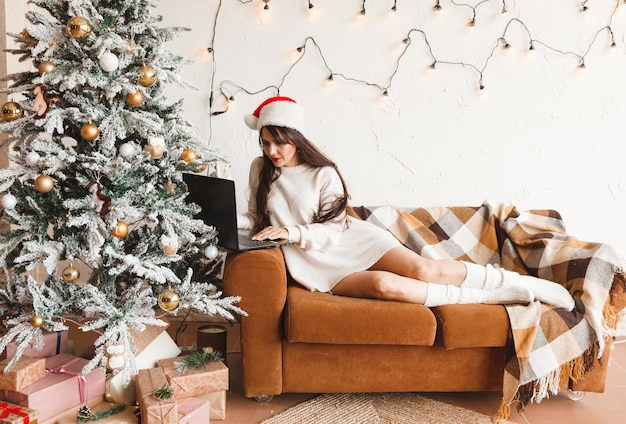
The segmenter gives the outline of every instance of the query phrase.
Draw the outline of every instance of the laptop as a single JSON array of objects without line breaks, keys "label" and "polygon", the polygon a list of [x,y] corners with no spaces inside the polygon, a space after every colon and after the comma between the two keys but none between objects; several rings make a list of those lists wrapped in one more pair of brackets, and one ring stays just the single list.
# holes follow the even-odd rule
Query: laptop
[{"label": "laptop", "polygon": [[206,224],[215,227],[218,232],[218,245],[227,250],[235,252],[279,247],[294,244],[285,239],[275,240],[252,240],[250,232],[237,228],[237,218],[235,188],[234,181],[195,174],[183,173],[183,180],[188,186],[187,202],[199,205],[202,210],[194,217],[201,220]]}]

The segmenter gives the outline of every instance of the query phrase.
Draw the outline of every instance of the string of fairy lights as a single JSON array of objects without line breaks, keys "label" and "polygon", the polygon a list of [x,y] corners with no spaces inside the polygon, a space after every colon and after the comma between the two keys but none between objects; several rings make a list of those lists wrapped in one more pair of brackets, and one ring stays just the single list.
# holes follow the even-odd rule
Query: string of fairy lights
[{"label": "string of fairy lights", "polygon": [[[391,73],[384,84],[356,78],[333,69],[326,59],[323,50],[314,37],[308,35],[300,45],[295,47],[296,58],[279,78],[278,84],[270,84],[256,91],[250,90],[230,80],[222,80],[219,84],[219,96],[223,102],[221,109],[215,111],[214,106],[216,99],[214,92],[215,65],[211,76],[210,115],[215,116],[227,112],[237,96],[243,93],[252,96],[271,90],[278,95],[289,76],[309,51],[314,51],[319,57],[327,73],[329,82],[340,79],[350,83],[359,84],[379,90],[382,96],[388,96],[395,77],[399,70],[403,59],[415,40],[424,43],[431,60],[428,70],[433,71],[440,66],[454,66],[470,69],[477,74],[477,85],[480,90],[485,90],[484,76],[490,62],[498,49],[508,49],[512,47],[506,37],[513,26],[521,27],[526,35],[528,50],[533,51],[539,47],[556,54],[575,57],[578,68],[586,68],[585,59],[602,34],[607,33],[610,47],[617,47],[612,24],[621,3],[626,4],[626,0],[616,0],[611,9],[606,24],[595,32],[587,47],[581,53],[555,47],[534,37],[528,26],[519,17],[513,17],[508,20],[501,34],[495,41],[493,47],[488,53],[482,65],[462,61],[444,60],[440,54],[436,55],[425,31],[418,28],[411,28],[402,40],[403,47],[395,59]],[[482,0],[473,5],[452,0],[446,0],[445,7],[469,9],[468,27],[476,27],[478,11],[487,4],[495,2],[502,4],[501,14],[506,16],[509,12],[507,0]],[[238,0],[243,5],[261,2],[264,11],[270,14],[270,0]],[[581,13],[587,13],[590,9],[590,0],[584,0],[577,4]],[[444,7],[441,0],[435,0],[432,9],[433,13],[443,13]],[[213,34],[210,40],[214,40],[222,0],[214,18]],[[360,9],[356,15],[365,15],[367,11],[367,0],[362,0]],[[392,0],[390,4],[390,14],[398,11],[397,0]],[[311,9],[315,7],[312,0],[307,0],[306,8]],[[215,57],[215,47],[213,43],[207,50]]]}]

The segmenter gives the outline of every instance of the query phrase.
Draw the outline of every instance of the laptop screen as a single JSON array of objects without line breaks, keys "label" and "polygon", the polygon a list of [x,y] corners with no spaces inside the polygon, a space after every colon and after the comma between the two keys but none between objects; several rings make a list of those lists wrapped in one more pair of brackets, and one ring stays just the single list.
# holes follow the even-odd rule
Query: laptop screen
[{"label": "laptop screen", "polygon": [[226,249],[233,250],[237,250],[238,246],[237,221],[235,190],[234,181],[194,174],[189,174],[183,173],[183,180],[186,184],[188,188],[187,203],[197,203],[202,209],[194,218],[200,219],[206,224],[215,227],[218,232],[218,245]]}]

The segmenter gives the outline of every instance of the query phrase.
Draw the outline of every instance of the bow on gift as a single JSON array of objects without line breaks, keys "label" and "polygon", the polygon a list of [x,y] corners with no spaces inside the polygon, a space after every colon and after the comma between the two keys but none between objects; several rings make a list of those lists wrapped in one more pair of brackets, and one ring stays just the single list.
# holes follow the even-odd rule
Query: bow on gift
[{"label": "bow on gift", "polygon": [[29,424],[29,418],[30,420],[29,414],[24,412],[21,407],[17,406],[10,406],[10,404],[4,402],[0,404],[0,419],[6,418],[11,414],[15,414],[21,416],[23,419],[23,424]]},{"label": "bow on gift", "polygon": [[72,375],[77,377],[78,387],[80,395],[80,403],[85,403],[87,400],[87,388],[86,381],[85,377],[80,374],[80,372],[69,371],[64,368],[74,363],[80,359],[79,357],[76,357],[62,364],[55,368],[51,369],[46,369],[46,373],[63,374]]}]

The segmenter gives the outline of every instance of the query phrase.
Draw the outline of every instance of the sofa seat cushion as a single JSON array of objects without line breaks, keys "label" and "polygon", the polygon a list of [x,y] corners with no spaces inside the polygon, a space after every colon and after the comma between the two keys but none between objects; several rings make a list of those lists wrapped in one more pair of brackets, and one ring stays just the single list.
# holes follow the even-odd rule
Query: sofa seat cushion
[{"label": "sofa seat cushion", "polygon": [[499,305],[471,304],[469,305],[450,305],[440,306],[432,309],[438,320],[438,335],[446,349],[474,347],[501,347],[506,345],[509,339],[510,327],[508,315],[504,306]]},{"label": "sofa seat cushion", "polygon": [[317,292],[312,292],[295,285],[289,285],[287,293],[287,304],[285,310],[285,327],[286,339],[290,342],[337,344],[367,344],[432,346],[436,336],[436,317],[430,309],[421,305],[389,301],[353,298]]}]

